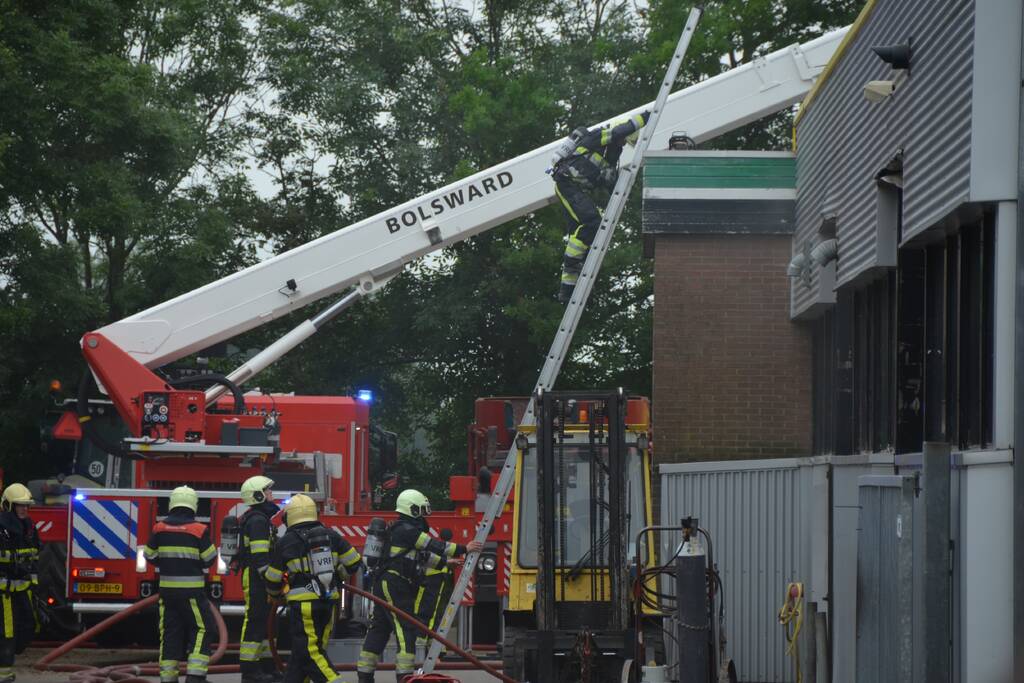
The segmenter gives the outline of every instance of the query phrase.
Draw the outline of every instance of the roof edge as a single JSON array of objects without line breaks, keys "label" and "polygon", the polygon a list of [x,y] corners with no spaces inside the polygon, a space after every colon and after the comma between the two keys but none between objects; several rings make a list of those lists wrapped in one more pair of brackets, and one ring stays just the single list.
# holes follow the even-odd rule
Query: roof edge
[{"label": "roof edge", "polygon": [[878,0],[868,0],[855,21],[850,27],[840,44],[801,102],[793,123],[794,150],[795,148],[796,128],[805,113],[821,88],[844,55],[849,46],[857,36],[878,3]]}]

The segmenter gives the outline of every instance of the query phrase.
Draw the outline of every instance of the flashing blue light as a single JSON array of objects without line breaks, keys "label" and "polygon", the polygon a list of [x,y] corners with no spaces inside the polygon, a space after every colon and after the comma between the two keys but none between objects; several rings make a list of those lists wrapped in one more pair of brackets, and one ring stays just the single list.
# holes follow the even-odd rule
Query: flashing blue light
[{"label": "flashing blue light", "polygon": [[373,398],[373,394],[372,390],[366,389],[359,389],[356,395],[358,400],[365,402],[372,402]]},{"label": "flashing blue light", "polygon": [[77,501],[82,501],[86,499],[86,495],[83,493],[79,492],[74,495],[74,499]]},{"label": "flashing blue light", "polygon": [[286,498],[282,503],[282,507],[285,506],[286,506],[290,503],[291,499],[290,497],[288,498]]}]

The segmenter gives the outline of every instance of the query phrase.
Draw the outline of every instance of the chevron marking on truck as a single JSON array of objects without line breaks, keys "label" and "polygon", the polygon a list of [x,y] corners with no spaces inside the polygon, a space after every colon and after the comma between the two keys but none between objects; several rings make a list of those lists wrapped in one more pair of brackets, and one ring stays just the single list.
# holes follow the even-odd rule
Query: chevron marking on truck
[{"label": "chevron marking on truck", "polygon": [[53,526],[53,522],[49,521],[41,521],[36,523],[37,532],[41,533],[45,533],[49,531]]},{"label": "chevron marking on truck", "polygon": [[137,547],[138,504],[132,501],[92,500],[74,501],[72,533],[73,539],[72,557],[83,559],[128,559],[134,557]]},{"label": "chevron marking on truck", "polygon": [[508,594],[510,587],[510,580],[512,568],[512,553],[511,544],[504,544],[503,563],[503,581],[505,593]]}]

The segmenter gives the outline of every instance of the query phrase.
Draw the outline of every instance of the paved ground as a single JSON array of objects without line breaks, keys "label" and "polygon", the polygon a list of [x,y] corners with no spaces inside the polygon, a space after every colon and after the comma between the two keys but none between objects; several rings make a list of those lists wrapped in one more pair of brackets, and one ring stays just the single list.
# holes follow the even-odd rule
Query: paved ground
[{"label": "paved ground", "polygon": [[[154,661],[157,655],[157,651],[136,650],[85,649],[80,649],[59,660],[58,663],[90,664],[96,666],[104,666],[117,663],[146,662]],[[50,651],[43,648],[30,648],[16,659],[16,673],[18,683],[57,683],[68,680],[68,673],[39,672],[32,669],[31,665]],[[470,671],[452,671],[447,673],[462,683],[490,683],[496,680],[484,672]],[[239,674],[209,676],[210,683],[237,683],[241,679]],[[376,675],[376,683],[391,683],[395,681],[394,672],[382,671]],[[346,683],[355,683],[356,673],[341,673],[342,680]],[[153,675],[152,680],[156,682],[157,678]]]}]

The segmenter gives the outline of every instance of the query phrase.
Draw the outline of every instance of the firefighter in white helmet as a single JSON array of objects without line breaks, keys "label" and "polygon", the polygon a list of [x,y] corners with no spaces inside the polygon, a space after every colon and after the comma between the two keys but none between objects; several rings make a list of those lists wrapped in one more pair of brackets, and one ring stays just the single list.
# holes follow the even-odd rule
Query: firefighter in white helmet
[{"label": "firefighter in white helmet", "polygon": [[143,551],[144,557],[159,569],[159,597],[160,634],[159,675],[161,683],[177,683],[180,660],[186,659],[186,683],[203,683],[206,679],[213,639],[218,630],[205,591],[204,569],[214,564],[217,554],[206,525],[194,520],[199,505],[197,493],[189,486],[179,486],[171,492],[167,517],[155,525]]},{"label": "firefighter in white helmet", "polygon": [[242,516],[239,524],[241,531],[240,553],[235,560],[242,573],[242,583],[245,605],[239,655],[242,683],[274,683],[283,679],[275,667],[271,654],[267,637],[267,621],[269,613],[269,605],[264,574],[270,562],[275,536],[272,519],[280,509],[273,501],[273,480],[265,476],[258,475],[249,478],[242,484],[240,492],[242,501],[250,507]]},{"label": "firefighter in white helmet", "polygon": [[28,516],[28,510],[33,501],[29,490],[22,484],[17,483],[7,486],[0,498],[0,600],[2,606],[0,616],[0,682],[5,683],[16,680],[13,670],[15,655],[24,651],[38,630],[38,623],[34,609],[32,595],[33,586],[38,583],[36,572],[39,548],[38,536],[32,521]]},{"label": "firefighter in white helmet", "polygon": [[[466,545],[433,539],[426,518],[431,512],[430,502],[425,495],[415,489],[407,489],[399,495],[396,504],[398,519],[388,528],[389,546],[378,568],[373,590],[375,595],[411,615],[416,615],[416,599],[421,586],[423,571],[422,556],[431,553],[445,560],[471,552],[478,552],[482,547],[481,543],[473,541]],[[373,683],[375,669],[393,630],[398,641],[395,670],[398,683],[403,683],[413,675],[417,629],[388,611],[374,606],[371,621],[357,665],[359,683]]]},{"label": "firefighter in white helmet", "polygon": [[[288,625],[291,642],[291,653],[284,679],[290,683],[297,683],[307,678],[315,683],[340,683],[343,679],[335,671],[325,651],[337,614],[341,583],[361,567],[361,555],[336,532],[319,523],[315,501],[303,494],[295,494],[285,507],[287,531],[275,547],[271,561],[264,574],[268,594],[276,598],[284,594],[288,605]],[[288,589],[285,594],[283,583],[287,572]]]}]

